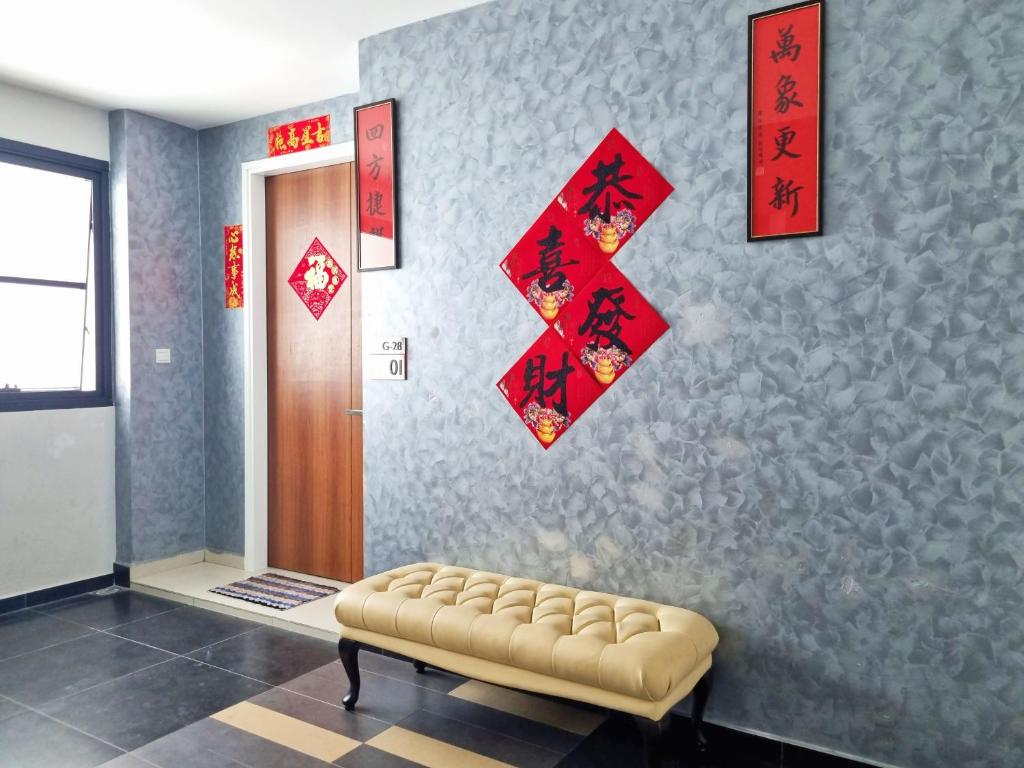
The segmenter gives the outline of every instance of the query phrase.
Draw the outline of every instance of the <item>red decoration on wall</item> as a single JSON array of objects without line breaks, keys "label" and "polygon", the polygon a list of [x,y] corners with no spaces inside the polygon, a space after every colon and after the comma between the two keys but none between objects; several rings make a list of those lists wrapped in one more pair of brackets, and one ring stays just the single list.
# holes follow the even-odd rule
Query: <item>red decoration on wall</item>
[{"label": "red decoration on wall", "polygon": [[552,326],[564,340],[575,361],[581,362],[599,384],[606,388],[638,359],[670,327],[613,263],[608,263],[581,291],[576,301]]},{"label": "red decoration on wall", "polygon": [[748,114],[748,240],[822,234],[821,208],[822,190],[821,152],[823,128],[822,96],[823,84],[823,59],[822,36],[824,6],[822,0],[811,1],[749,16]]},{"label": "red decoration on wall", "polygon": [[244,307],[243,274],[243,251],[242,224],[224,226],[225,282],[225,307],[229,309],[238,309]]},{"label": "red decoration on wall", "polygon": [[584,366],[572,356],[554,330],[547,329],[496,385],[519,417],[545,449],[551,446],[565,431],[601,394],[601,389],[585,371]]},{"label": "red decoration on wall", "polygon": [[552,445],[585,410],[669,328],[665,321],[610,261],[617,249],[637,231],[673,188],[617,130],[612,130],[499,265],[545,321],[552,324],[496,385],[545,450]]},{"label": "red decoration on wall", "polygon": [[330,122],[330,114],[319,116],[273,127],[268,129],[268,156],[272,157],[316,148],[330,145],[331,141]]},{"label": "red decoration on wall", "polygon": [[315,319],[319,320],[347,278],[347,275],[319,240],[314,238],[308,249],[298,263],[288,281]]},{"label": "red decoration on wall", "polygon": [[609,258],[586,243],[584,237],[557,202],[553,201],[501,263],[501,268],[538,313],[550,324]]},{"label": "red decoration on wall", "polygon": [[581,233],[603,253],[610,257],[634,234],[672,191],[673,187],[619,131],[613,128],[571,178],[557,199]]},{"label": "red decoration on wall", "polygon": [[398,268],[397,246],[396,105],[394,98],[354,108],[354,121],[356,176],[356,192],[358,203],[358,246],[357,263],[359,271]]}]

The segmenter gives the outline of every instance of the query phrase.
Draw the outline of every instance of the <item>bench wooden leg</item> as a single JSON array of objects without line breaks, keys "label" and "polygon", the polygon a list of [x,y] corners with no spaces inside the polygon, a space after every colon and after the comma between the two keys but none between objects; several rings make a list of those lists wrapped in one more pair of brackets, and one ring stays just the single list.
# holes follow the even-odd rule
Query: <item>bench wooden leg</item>
[{"label": "bench wooden leg", "polygon": [[424,661],[414,660],[413,662],[416,672],[421,674],[426,672],[426,665]]},{"label": "bench wooden leg", "polygon": [[637,723],[643,739],[643,744],[645,764],[649,768],[657,768],[660,764],[663,748],[664,737],[669,728],[671,713],[667,713],[658,722],[639,715],[633,716]]},{"label": "bench wooden leg", "polygon": [[358,652],[360,648],[359,642],[343,638],[338,643],[339,655],[349,681],[349,690],[342,700],[344,708],[349,711],[353,710],[359,698],[360,686],[360,679],[358,663]]},{"label": "bench wooden leg", "polygon": [[705,751],[707,747],[707,739],[703,730],[703,720],[704,712],[713,684],[713,670],[709,669],[694,688],[691,719],[694,736],[694,745],[699,752]]}]

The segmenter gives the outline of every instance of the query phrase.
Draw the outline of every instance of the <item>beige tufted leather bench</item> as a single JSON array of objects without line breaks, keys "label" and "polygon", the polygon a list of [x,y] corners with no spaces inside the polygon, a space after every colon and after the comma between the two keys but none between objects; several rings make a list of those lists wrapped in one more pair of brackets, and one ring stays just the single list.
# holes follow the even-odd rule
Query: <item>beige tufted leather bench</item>
[{"label": "beige tufted leather bench", "polygon": [[572,699],[637,715],[649,747],[665,731],[670,708],[694,690],[693,722],[699,738],[703,710],[710,690],[711,656],[719,637],[708,619],[687,609],[459,567],[425,563],[398,568],[363,580],[342,590],[334,608],[341,627],[340,654],[351,686],[342,703],[353,710],[359,695],[358,649],[361,642],[413,658],[421,673],[427,664],[495,684]]}]

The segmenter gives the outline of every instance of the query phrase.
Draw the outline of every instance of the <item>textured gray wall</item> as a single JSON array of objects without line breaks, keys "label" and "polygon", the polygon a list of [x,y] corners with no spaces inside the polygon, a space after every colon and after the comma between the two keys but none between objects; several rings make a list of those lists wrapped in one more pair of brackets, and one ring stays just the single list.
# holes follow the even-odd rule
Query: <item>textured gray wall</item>
[{"label": "textured gray wall", "polygon": [[[365,333],[409,336],[409,382],[365,382],[366,551],[368,572],[423,559],[436,559],[661,600],[698,609],[714,621],[723,636],[710,717],[908,767],[1024,765],[1024,516],[1021,501],[1024,454],[1024,265],[1021,261],[1024,118],[1024,5],[1016,0],[832,0],[827,10],[826,237],[749,245],[745,239],[746,14],[773,6],[765,2],[505,0],[373,37],[361,45],[362,101],[397,96],[401,126],[402,270],[364,276]],[[498,262],[597,142],[613,125],[621,129],[677,188],[615,261],[671,324],[671,330],[545,454],[505,403],[493,384],[545,326],[498,270]]]},{"label": "textured gray wall", "polygon": [[[200,272],[197,140],[196,131],[130,111],[117,111],[110,115],[114,276],[116,288],[116,427],[117,557],[120,563],[139,563],[204,547],[204,452],[202,314]],[[154,364],[154,348],[171,347],[172,365]]]},{"label": "textured gray wall", "polygon": [[223,264],[223,225],[242,223],[240,163],[267,157],[267,129],[272,126],[320,114],[331,114],[332,142],[351,141],[352,109],[357,103],[356,95],[347,95],[199,132],[199,151],[202,236],[203,322],[205,381],[206,459],[205,491],[206,505],[206,546],[212,550],[242,553],[244,546],[244,405],[243,395],[244,373],[242,312],[224,309]]}]

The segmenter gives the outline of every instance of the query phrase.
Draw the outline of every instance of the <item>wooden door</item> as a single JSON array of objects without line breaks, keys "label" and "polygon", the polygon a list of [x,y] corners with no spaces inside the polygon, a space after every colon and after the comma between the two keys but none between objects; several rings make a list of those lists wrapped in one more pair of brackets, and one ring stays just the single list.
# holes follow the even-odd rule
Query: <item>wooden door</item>
[{"label": "wooden door", "polygon": [[[354,188],[352,164],[348,163],[271,177],[266,180],[268,351],[268,563],[275,567],[352,582],[363,576],[362,505],[362,401],[360,280],[355,264]],[[287,280],[316,237],[347,277],[317,321]]]}]

